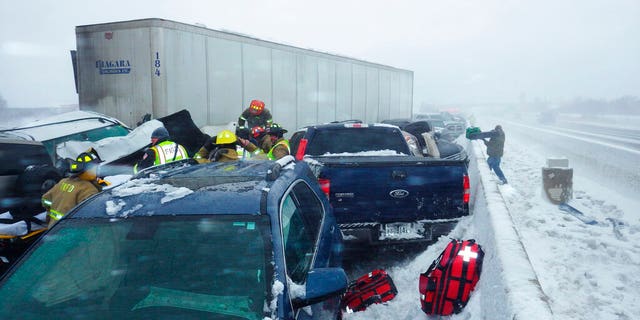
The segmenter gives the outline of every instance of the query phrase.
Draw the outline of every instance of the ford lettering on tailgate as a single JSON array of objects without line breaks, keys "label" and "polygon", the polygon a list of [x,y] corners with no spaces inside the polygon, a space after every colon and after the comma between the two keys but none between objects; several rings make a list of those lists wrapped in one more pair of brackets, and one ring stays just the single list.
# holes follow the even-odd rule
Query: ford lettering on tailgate
[{"label": "ford lettering on tailgate", "polygon": [[389,192],[389,195],[394,198],[404,198],[408,196],[409,194],[410,193],[406,190],[401,189],[397,189]]}]

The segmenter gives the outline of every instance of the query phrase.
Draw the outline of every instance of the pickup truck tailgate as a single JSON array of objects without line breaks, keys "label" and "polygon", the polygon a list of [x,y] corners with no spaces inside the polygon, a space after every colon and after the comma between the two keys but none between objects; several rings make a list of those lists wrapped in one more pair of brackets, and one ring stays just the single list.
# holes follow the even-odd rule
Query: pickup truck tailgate
[{"label": "pickup truck tailgate", "polygon": [[326,185],[328,181],[330,203],[333,207],[338,223],[387,222],[448,219],[457,218],[468,214],[468,206],[464,201],[463,178],[467,171],[467,164],[465,160],[439,160],[409,156],[342,156],[338,157],[320,157],[314,158],[323,164],[319,177]]}]

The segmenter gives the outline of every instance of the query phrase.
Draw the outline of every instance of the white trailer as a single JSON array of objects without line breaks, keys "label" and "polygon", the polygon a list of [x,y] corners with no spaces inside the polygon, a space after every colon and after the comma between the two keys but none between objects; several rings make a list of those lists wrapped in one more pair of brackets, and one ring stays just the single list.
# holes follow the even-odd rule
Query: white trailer
[{"label": "white trailer", "polygon": [[133,127],[146,114],[151,114],[154,119],[187,108],[197,126],[218,125],[235,121],[253,98],[263,100],[277,122],[291,131],[302,126],[338,120],[359,119],[370,123],[391,118],[410,118],[413,110],[413,72],[388,66],[262,40],[238,34],[214,30],[167,20],[153,18],[147,19],[80,26],[76,26],[77,48],[77,80],[80,109],[99,112],[116,118]]}]

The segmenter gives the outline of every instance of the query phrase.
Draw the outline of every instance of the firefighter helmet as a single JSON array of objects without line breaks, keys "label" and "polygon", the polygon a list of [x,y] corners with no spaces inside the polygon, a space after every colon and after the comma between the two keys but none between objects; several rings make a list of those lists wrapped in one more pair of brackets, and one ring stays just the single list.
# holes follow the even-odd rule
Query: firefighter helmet
[{"label": "firefighter helmet", "polygon": [[276,136],[281,137],[286,133],[289,132],[283,128],[278,124],[276,123],[272,123],[270,127],[266,130],[268,134]]},{"label": "firefighter helmet", "polygon": [[84,172],[84,171],[88,170],[99,163],[102,162],[99,157],[95,153],[89,152],[83,152],[77,156],[76,160],[71,162],[70,167],[70,172],[75,174]]},{"label": "firefighter helmet", "polygon": [[263,111],[265,107],[265,103],[263,101],[259,100],[252,100],[250,104],[249,110],[252,115],[260,115]]},{"label": "firefighter helmet", "polygon": [[217,135],[216,140],[216,144],[220,145],[227,144],[236,143],[237,139],[236,135],[232,132],[228,130],[223,130]]},{"label": "firefighter helmet", "polygon": [[264,135],[266,132],[265,128],[261,126],[255,126],[251,129],[252,135],[253,137],[257,139]]}]

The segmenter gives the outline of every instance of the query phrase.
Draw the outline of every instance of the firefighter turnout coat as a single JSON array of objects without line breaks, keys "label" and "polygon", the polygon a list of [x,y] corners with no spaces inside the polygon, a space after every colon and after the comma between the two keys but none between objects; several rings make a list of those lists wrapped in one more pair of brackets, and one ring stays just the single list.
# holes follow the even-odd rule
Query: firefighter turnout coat
[{"label": "firefighter turnout coat", "polygon": [[47,209],[49,218],[49,227],[51,226],[65,215],[69,211],[78,204],[89,197],[101,191],[101,187],[95,182],[84,180],[77,176],[61,179],[56,185],[43,195],[42,200],[43,206]]}]

